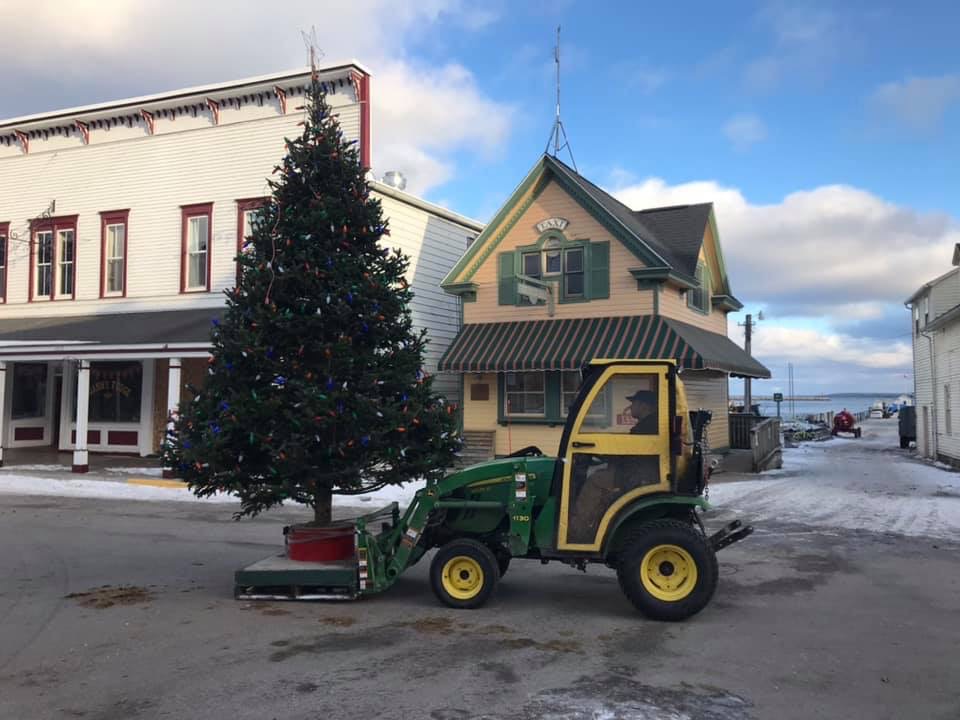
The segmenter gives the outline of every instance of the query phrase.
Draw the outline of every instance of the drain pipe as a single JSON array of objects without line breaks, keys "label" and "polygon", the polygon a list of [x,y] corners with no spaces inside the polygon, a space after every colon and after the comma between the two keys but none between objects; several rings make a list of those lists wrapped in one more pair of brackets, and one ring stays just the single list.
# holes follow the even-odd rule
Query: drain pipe
[{"label": "drain pipe", "polygon": [[[939,448],[938,436],[937,434],[938,426],[936,398],[937,386],[936,370],[935,343],[933,336],[924,331],[918,329],[917,334],[924,337],[928,343],[929,360],[931,380],[932,418],[932,430],[931,434],[932,444],[932,459],[936,462]],[[914,367],[914,392],[915,402],[918,397],[916,371],[916,367]],[[904,303],[905,307],[912,310],[913,308],[913,303]],[[911,324],[919,321],[914,319],[911,312]]]},{"label": "drain pipe", "polygon": [[[935,352],[935,343],[934,338],[925,331],[918,333],[928,340],[930,370],[931,374],[932,390],[932,446],[933,444],[932,458],[935,462],[938,458],[939,443],[938,438],[938,418],[936,397],[937,389],[936,361]],[[916,379],[915,381],[915,396],[916,394]]]}]

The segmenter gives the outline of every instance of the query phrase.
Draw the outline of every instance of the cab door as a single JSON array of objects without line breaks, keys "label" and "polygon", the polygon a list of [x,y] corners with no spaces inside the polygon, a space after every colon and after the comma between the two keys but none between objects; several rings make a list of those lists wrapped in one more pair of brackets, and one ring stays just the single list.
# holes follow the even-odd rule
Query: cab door
[{"label": "cab door", "polygon": [[672,397],[675,371],[671,364],[662,362],[615,363],[603,369],[591,387],[575,403],[576,416],[561,442],[562,474],[557,539],[557,550],[599,552],[608,526],[620,509],[637,498],[653,493],[669,491],[671,467],[670,419],[673,413]]}]

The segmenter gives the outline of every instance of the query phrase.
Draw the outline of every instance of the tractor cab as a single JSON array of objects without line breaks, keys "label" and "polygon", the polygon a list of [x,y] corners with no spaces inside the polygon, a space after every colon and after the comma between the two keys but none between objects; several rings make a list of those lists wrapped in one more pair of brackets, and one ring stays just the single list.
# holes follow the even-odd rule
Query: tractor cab
[{"label": "tractor cab", "polygon": [[580,394],[571,409],[558,454],[562,461],[556,465],[554,483],[560,499],[556,548],[561,551],[600,552],[608,530],[621,512],[643,498],[669,492],[699,495],[702,488],[701,478],[689,478],[689,470],[702,463],[702,437],[694,441],[685,399],[673,361],[613,361],[596,360],[588,367]]}]

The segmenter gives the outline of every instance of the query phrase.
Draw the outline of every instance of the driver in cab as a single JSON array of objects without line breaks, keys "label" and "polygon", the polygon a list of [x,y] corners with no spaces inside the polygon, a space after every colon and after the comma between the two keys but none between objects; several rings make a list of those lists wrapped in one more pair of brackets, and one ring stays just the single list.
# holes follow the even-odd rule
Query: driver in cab
[{"label": "driver in cab", "polygon": [[632,395],[625,398],[631,402],[630,413],[636,421],[635,425],[629,430],[630,434],[657,434],[659,429],[656,392],[649,390],[638,390]]}]

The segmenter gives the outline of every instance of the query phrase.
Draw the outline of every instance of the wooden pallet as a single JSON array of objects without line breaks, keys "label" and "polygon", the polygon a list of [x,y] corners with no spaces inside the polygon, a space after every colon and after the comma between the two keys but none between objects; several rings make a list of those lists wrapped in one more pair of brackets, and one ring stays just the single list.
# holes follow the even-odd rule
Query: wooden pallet
[{"label": "wooden pallet", "polygon": [[278,555],[261,560],[236,572],[234,594],[236,599],[253,600],[352,600],[358,596],[358,566],[355,559],[335,562],[308,562],[291,560],[285,555]]}]

